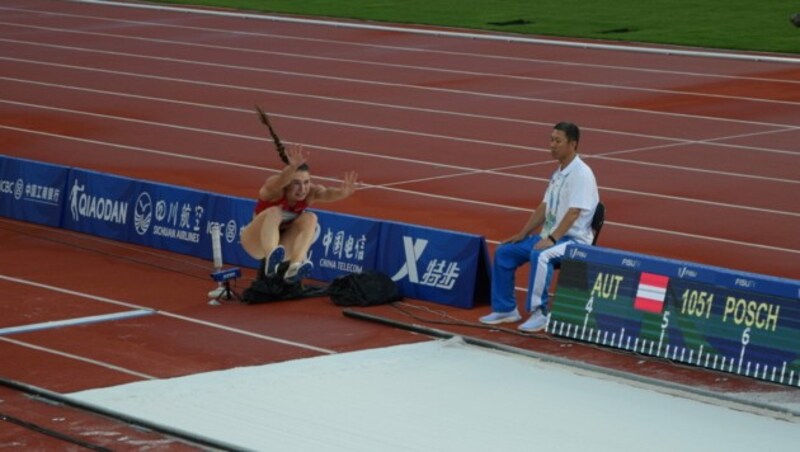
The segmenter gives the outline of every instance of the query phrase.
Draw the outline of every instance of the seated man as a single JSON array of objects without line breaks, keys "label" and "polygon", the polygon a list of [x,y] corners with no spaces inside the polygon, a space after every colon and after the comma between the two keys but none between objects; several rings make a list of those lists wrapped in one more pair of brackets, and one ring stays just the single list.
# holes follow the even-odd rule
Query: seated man
[{"label": "seated man", "polygon": [[[554,263],[560,262],[568,243],[592,244],[593,238],[591,223],[594,211],[599,201],[599,193],[593,172],[577,154],[580,132],[576,125],[568,122],[560,122],[553,129],[550,139],[551,156],[560,163],[550,180],[542,201],[519,232],[506,240],[497,247],[494,258],[491,295],[492,313],[480,318],[481,323],[490,325],[515,322],[521,319],[515,296],[515,270],[529,261],[531,265],[526,307],[532,313],[527,321],[518,326],[519,331],[534,332],[543,330],[547,324],[546,309],[547,301]],[[536,235],[531,234],[540,226],[542,231]]]}]

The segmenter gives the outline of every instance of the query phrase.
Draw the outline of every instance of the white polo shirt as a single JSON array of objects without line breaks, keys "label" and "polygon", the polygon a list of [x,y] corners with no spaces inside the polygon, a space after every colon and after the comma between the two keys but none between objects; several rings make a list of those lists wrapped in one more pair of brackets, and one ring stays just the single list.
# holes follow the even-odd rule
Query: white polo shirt
[{"label": "white polo shirt", "polygon": [[551,178],[543,199],[547,207],[544,225],[540,236],[547,237],[559,225],[569,208],[581,208],[581,214],[569,230],[566,235],[580,243],[591,244],[593,240],[593,232],[591,228],[591,223],[595,208],[599,202],[599,194],[595,177],[590,167],[577,155],[563,171],[559,166]]}]

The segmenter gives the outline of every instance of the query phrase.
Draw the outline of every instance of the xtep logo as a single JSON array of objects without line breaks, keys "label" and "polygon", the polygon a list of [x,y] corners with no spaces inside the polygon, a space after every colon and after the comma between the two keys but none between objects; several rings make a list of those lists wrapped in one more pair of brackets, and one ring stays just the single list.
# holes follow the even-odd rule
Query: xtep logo
[{"label": "xtep logo", "polygon": [[420,281],[418,273],[417,264],[429,241],[425,239],[417,239],[416,241],[411,237],[403,236],[404,247],[406,262],[392,278],[395,281],[399,281],[407,275],[411,283],[419,283]]}]

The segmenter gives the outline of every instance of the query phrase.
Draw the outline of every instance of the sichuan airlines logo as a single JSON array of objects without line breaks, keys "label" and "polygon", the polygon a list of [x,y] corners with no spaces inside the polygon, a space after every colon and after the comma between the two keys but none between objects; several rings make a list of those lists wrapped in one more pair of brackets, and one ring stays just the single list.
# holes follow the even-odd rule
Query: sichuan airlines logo
[{"label": "sichuan airlines logo", "polygon": [[147,233],[150,227],[153,215],[153,204],[150,195],[146,192],[142,192],[138,197],[135,204],[134,213],[134,228],[139,235],[143,235]]}]

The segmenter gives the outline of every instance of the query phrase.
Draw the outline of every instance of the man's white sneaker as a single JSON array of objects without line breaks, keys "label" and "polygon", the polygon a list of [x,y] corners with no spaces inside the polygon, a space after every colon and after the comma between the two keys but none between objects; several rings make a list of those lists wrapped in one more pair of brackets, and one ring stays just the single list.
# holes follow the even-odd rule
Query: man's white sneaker
[{"label": "man's white sneaker", "polygon": [[547,324],[547,315],[546,317],[540,309],[536,309],[527,321],[518,326],[518,330],[525,332],[537,332],[541,331],[545,329]]},{"label": "man's white sneaker", "polygon": [[517,309],[510,312],[493,312],[487,315],[480,318],[479,321],[484,324],[494,325],[504,323],[512,323],[521,320],[521,317]]}]

